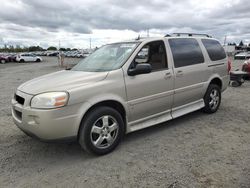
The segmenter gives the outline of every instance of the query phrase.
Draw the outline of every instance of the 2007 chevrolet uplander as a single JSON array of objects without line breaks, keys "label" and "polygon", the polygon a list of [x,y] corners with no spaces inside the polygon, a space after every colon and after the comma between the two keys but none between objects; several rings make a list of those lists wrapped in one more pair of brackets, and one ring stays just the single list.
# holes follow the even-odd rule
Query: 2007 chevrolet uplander
[{"label": "2007 chevrolet uplander", "polygon": [[17,126],[27,134],[45,140],[53,140],[71,138],[75,138],[86,151],[101,155],[112,151],[119,143],[124,134],[170,120],[191,112],[201,109],[205,112],[210,113],[216,112],[220,105],[222,92],[226,89],[229,82],[229,76],[230,64],[224,50],[218,41],[206,35],[190,34],[182,34],[178,33],[160,38],[147,38],[105,45],[83,60],[70,70],[64,70],[33,79],[19,86],[12,101],[12,115]]}]

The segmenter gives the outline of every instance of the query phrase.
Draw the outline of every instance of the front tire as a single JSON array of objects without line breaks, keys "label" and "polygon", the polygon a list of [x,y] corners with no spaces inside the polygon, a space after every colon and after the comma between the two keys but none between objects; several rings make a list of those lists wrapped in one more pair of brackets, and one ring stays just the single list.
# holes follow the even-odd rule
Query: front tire
[{"label": "front tire", "polygon": [[79,143],[84,150],[90,153],[98,155],[103,155],[108,153],[114,150],[120,142],[122,137],[124,133],[124,123],[121,114],[114,109],[109,107],[106,107],[97,107],[90,111],[82,121],[79,133]]},{"label": "front tire", "polygon": [[205,107],[203,109],[204,112],[207,113],[215,113],[218,109],[220,105],[221,101],[221,90],[219,86],[214,84],[210,84],[208,87],[207,91],[204,97]]},{"label": "front tire", "polygon": [[1,64],[5,64],[6,62],[3,58],[1,61]]},{"label": "front tire", "polygon": [[36,62],[41,62],[41,60],[39,59],[37,59]]}]

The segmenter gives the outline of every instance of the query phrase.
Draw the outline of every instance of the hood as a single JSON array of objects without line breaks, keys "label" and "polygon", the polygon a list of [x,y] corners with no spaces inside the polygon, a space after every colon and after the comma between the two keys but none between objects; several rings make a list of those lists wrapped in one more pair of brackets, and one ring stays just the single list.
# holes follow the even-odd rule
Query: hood
[{"label": "hood", "polygon": [[76,71],[64,70],[62,71],[61,71],[45,75],[31,80],[24,83],[18,87],[18,91],[19,90],[28,94],[32,94],[33,95],[45,92],[54,91],[68,91],[73,88],[80,87],[87,84],[95,82],[100,81],[106,78],[108,72],[88,72]]}]

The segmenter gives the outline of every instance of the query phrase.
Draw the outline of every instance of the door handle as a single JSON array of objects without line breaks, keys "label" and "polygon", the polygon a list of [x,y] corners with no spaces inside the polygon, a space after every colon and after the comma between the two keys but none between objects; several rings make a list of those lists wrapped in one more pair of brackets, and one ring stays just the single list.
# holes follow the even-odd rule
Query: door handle
[{"label": "door handle", "polygon": [[183,71],[179,70],[178,72],[177,70],[176,76],[179,77],[183,75]]},{"label": "door handle", "polygon": [[171,73],[169,72],[167,72],[164,77],[166,79],[168,79],[172,77]]}]

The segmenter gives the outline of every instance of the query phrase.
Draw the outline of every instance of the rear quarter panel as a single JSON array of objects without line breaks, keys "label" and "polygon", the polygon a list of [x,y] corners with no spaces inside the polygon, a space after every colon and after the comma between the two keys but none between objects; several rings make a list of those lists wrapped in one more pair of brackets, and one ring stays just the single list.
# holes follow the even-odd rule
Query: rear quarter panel
[{"label": "rear quarter panel", "polygon": [[[214,78],[218,78],[221,80],[222,84],[222,91],[224,91],[227,87],[229,83],[228,63],[228,57],[225,58],[221,60],[216,61],[212,61],[209,56],[207,51],[201,40],[200,41],[200,45],[202,49],[207,67],[207,74],[203,76],[206,76],[203,92],[203,95],[205,95],[207,89],[210,83]],[[210,40],[214,40],[216,39],[212,39]]]}]

